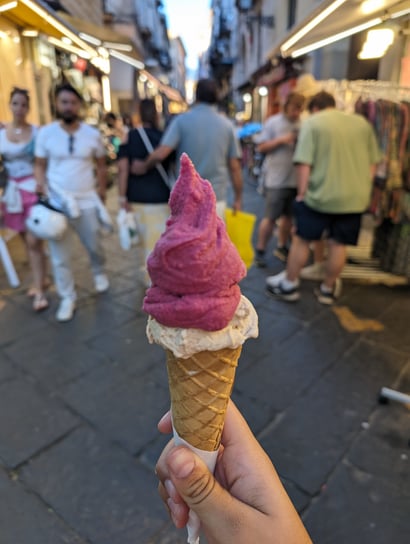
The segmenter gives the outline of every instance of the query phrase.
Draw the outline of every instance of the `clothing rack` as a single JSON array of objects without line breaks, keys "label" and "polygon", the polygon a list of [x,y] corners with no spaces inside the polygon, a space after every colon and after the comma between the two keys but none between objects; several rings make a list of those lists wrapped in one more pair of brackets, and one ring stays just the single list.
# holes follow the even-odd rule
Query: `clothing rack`
[{"label": "clothing rack", "polygon": [[[1,218],[0,219],[0,260],[6,273],[7,278],[9,283],[11,287],[16,288],[20,286],[20,281],[8,250],[7,243],[14,235],[14,233],[10,235],[4,235],[4,231],[2,231]],[[0,201],[4,192],[0,188]]]},{"label": "clothing rack", "polygon": [[326,91],[334,95],[338,108],[350,112],[354,112],[354,105],[359,98],[366,100],[388,100],[392,102],[399,103],[403,101],[410,101],[410,87],[403,86],[386,81],[370,80],[336,80],[331,79],[318,82],[322,90]]}]

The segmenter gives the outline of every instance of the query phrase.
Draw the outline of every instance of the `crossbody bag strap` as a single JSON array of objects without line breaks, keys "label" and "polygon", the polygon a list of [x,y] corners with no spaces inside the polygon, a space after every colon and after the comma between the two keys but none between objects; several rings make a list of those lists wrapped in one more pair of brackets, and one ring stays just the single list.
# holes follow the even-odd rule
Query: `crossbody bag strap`
[{"label": "crossbody bag strap", "polygon": [[[151,154],[154,150],[150,140],[149,139],[143,127],[137,127],[137,130],[149,154]],[[171,189],[171,187],[169,179],[167,174],[161,163],[156,163],[155,167],[161,176],[164,182],[169,189]]]}]

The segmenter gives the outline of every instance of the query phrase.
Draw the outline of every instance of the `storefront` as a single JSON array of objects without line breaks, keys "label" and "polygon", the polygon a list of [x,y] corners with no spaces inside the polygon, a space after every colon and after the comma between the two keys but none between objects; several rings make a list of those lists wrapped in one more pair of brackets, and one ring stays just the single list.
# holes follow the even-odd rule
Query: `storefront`
[{"label": "storefront", "polygon": [[[366,243],[367,257],[374,262],[384,271],[403,278],[410,278],[410,78],[410,50],[408,40],[410,20],[410,1],[368,0],[361,2],[350,0],[325,1],[281,41],[270,53],[271,60],[279,58],[288,62],[304,59],[306,68],[315,75],[326,73],[326,66],[331,66],[335,70],[328,78],[318,77],[318,88],[332,92],[340,109],[362,113],[373,125],[384,157],[377,171],[369,212],[373,227],[371,234]],[[288,92],[295,82],[295,78],[284,80],[275,86],[276,98],[284,89]],[[364,261],[362,255],[358,257],[359,270]],[[359,272],[359,277],[365,277]]]},{"label": "storefront", "polygon": [[[372,61],[385,58],[387,50],[392,50],[400,42],[407,27],[410,10],[410,2],[393,0],[365,0],[361,2],[354,0],[330,0],[322,3],[308,17],[299,24],[269,52],[269,58],[299,59],[309,55],[311,65],[309,69],[319,80],[331,77],[338,79],[346,77],[350,80],[353,69],[359,70],[363,78]],[[396,51],[396,62],[401,63],[401,51]],[[327,66],[331,67],[333,74],[326,73]],[[376,64],[383,64],[383,59]],[[391,67],[391,57],[389,63]]]},{"label": "storefront", "polygon": [[[98,50],[80,37],[77,31],[45,5],[30,0],[6,1],[0,0],[0,25],[1,35],[0,59],[2,68],[0,78],[0,114],[2,120],[9,120],[8,98],[11,87],[15,85],[29,89],[32,98],[30,120],[37,124],[48,123],[53,117],[52,101],[54,86],[65,79],[78,84],[79,90],[83,90],[85,86],[92,87],[96,78],[100,80],[109,73],[109,61],[108,52],[102,48]],[[101,95],[101,104],[105,100]],[[109,88],[105,90],[109,93]]]}]

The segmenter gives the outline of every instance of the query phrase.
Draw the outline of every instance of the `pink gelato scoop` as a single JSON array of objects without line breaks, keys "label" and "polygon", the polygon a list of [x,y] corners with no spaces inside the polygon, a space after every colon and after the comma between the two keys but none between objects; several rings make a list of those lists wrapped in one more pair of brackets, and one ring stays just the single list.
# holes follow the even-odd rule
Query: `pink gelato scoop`
[{"label": "pink gelato scoop", "polygon": [[143,309],[161,324],[170,327],[193,328],[209,331],[216,331],[226,327],[234,315],[240,301],[241,294],[238,283],[246,274],[246,268],[237,251],[227,234],[224,222],[217,216],[215,207],[216,201],[214,192],[210,183],[199,176],[187,154],[182,154],[180,165],[180,174],[170,196],[171,215],[167,222],[167,226],[148,259],[148,269],[152,283],[144,298]]}]

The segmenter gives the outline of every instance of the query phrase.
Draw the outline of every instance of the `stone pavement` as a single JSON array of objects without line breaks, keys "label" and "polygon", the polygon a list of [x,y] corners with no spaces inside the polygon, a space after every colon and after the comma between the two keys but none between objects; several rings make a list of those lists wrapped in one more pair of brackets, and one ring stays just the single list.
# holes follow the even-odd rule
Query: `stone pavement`
[{"label": "stone pavement", "polygon": [[[0,269],[0,544],[183,544],[186,532],[174,530],[157,495],[153,466],[167,438],[159,436],[155,425],[169,405],[164,354],[158,347],[149,345],[145,337],[146,317],[140,310],[143,293],[136,274],[137,252],[122,252],[114,235],[105,240],[111,289],[99,297],[93,293],[91,275],[84,253],[79,247],[75,267],[80,299],[74,321],[60,325],[53,320],[58,298],[51,291],[51,309],[34,316],[25,292],[30,278],[18,238],[9,244],[24,286],[12,291]],[[288,304],[270,299],[264,292],[264,276],[281,270],[281,264],[272,257],[267,270],[251,268],[241,288],[256,306],[260,321],[260,338],[246,342],[239,365],[233,397],[273,461],[316,544],[406,544],[410,537],[410,414],[408,408],[399,404],[379,405],[377,396],[382,385],[410,391],[410,289],[345,283],[343,296],[338,303],[339,318],[333,310],[319,305],[312,294],[314,282],[304,282],[300,303]],[[248,185],[244,208],[260,213],[263,199]],[[350,332],[345,328],[354,318],[364,325],[362,332]]]}]

